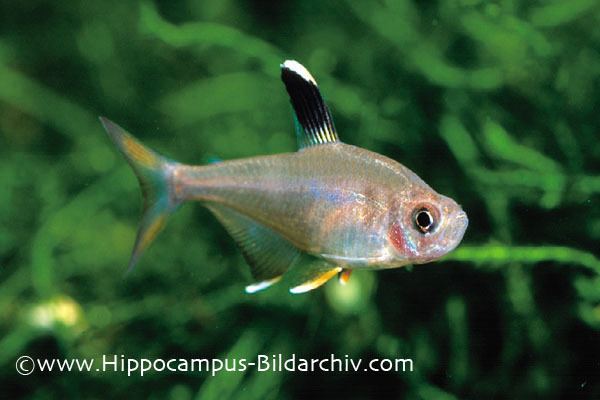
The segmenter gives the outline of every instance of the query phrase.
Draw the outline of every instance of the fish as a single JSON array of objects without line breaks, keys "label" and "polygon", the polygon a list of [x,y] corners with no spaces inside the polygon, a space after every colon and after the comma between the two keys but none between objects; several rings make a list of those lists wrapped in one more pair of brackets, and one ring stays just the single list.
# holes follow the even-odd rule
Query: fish
[{"label": "fish", "polygon": [[168,216],[184,203],[194,201],[208,208],[237,244],[250,269],[254,281],[245,288],[248,294],[266,289],[287,276],[290,293],[304,293],[317,288],[336,276],[342,284],[348,282],[352,271],[358,269],[387,269],[434,261],[456,248],[461,241],[468,225],[467,215],[456,201],[435,191],[412,171],[400,163],[380,154],[340,141],[330,110],[321,94],[316,81],[307,69],[296,60],[286,60],[280,66],[282,79],[292,106],[298,149],[294,152],[223,161],[199,166],[185,164],[169,159],[145,146],[117,124],[104,117],[100,120],[113,143],[124,156],[138,178],[143,196],[143,211],[129,263],[129,271],[137,264],[142,254],[165,226]]}]

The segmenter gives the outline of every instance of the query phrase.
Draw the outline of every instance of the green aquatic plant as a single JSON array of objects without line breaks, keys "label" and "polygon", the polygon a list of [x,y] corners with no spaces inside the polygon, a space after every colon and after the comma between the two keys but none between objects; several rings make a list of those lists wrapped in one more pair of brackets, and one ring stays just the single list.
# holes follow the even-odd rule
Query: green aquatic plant
[{"label": "green aquatic plant", "polygon": [[[550,2],[455,0],[353,2],[259,2],[207,1],[61,4],[44,1],[13,3],[0,18],[0,260],[0,380],[14,398],[148,397],[186,399],[331,397],[478,398],[569,398],[579,394],[591,399],[600,393],[594,368],[600,348],[600,252],[598,108],[600,6],[593,0],[555,0]],[[96,117],[108,114],[133,130],[151,147],[191,164],[295,150],[287,98],[278,81],[279,63],[286,58],[300,59],[318,78],[344,140],[400,160],[436,189],[461,202],[471,221],[462,246],[438,263],[401,270],[357,273],[346,288],[332,282],[319,292],[298,299],[277,288],[251,297],[242,292],[250,278],[241,255],[210,215],[198,207],[184,207],[175,213],[163,236],[149,251],[143,267],[123,277],[139,212],[135,177],[114,153]],[[18,376],[13,367],[18,356],[97,359],[103,354],[124,354],[137,358],[249,357],[276,353],[321,357],[330,353],[364,359],[410,357],[414,362],[414,372],[296,374],[248,370],[241,373],[155,373],[142,377],[123,374],[80,373]]]}]

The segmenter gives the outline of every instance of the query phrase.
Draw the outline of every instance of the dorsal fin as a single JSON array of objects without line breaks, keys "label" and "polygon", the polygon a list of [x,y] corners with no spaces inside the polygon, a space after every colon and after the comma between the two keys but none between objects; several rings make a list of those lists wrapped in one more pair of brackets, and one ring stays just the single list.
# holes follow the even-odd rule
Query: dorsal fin
[{"label": "dorsal fin", "polygon": [[316,81],[304,66],[293,60],[286,60],[281,66],[281,78],[285,85],[295,112],[295,121],[297,121],[302,129],[296,129],[300,149],[307,147],[322,144],[338,142],[339,140],[330,112],[319,91]]},{"label": "dorsal fin", "polygon": [[253,293],[265,289],[278,281],[300,254],[299,250],[287,241],[277,233],[246,216],[222,205],[212,204],[207,206],[222,224],[238,245],[251,269],[251,273],[257,282],[246,287],[246,292]]}]

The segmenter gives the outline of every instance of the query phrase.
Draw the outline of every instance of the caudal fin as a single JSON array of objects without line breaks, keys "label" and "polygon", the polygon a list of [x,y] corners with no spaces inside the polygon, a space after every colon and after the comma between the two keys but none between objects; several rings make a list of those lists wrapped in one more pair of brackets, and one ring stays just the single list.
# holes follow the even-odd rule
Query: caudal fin
[{"label": "caudal fin", "polygon": [[162,229],[169,214],[175,210],[179,203],[174,197],[171,188],[170,172],[176,163],[165,158],[146,147],[118,125],[101,116],[100,120],[111,139],[132,167],[139,181],[143,196],[143,210],[142,219],[139,226],[135,243],[129,263],[128,272],[134,267],[143,252]]}]

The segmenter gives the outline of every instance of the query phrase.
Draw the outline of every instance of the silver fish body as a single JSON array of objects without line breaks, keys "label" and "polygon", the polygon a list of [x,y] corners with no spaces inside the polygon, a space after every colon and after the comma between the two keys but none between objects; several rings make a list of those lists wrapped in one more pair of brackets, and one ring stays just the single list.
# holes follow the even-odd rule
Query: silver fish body
[{"label": "silver fish body", "polygon": [[247,287],[248,293],[262,290],[276,282],[290,270],[297,270],[291,279],[291,293],[302,293],[318,287],[339,273],[341,283],[347,281],[350,271],[357,268],[390,268],[433,261],[452,250],[460,243],[468,224],[466,214],[455,201],[436,192],[414,173],[400,163],[379,154],[340,142],[328,108],[321,96],[314,79],[304,67],[295,61],[286,61],[282,66],[282,76],[293,107],[300,149],[296,152],[227,161],[201,166],[186,165],[169,160],[150,150],[117,125],[106,119],[101,120],[110,137],[129,162],[138,178],[144,195],[144,212],[130,262],[130,269],[165,224],[168,215],[184,202],[197,201],[206,206],[223,225],[240,247],[257,282]]},{"label": "silver fish body", "polygon": [[[451,250],[445,242],[460,242],[468,221],[456,203],[436,193],[412,171],[391,159],[358,147],[341,143],[310,147],[298,152],[222,162],[208,166],[178,166],[173,172],[175,195],[178,201],[194,200],[220,203],[254,219],[279,233],[302,251],[321,257],[346,268],[373,267],[378,268],[397,267],[411,263],[420,263],[436,255],[431,253],[436,248]],[[402,220],[401,216],[412,212],[411,206],[426,199],[430,202],[445,202],[448,210],[455,209],[457,214],[449,217],[447,221],[457,220],[456,225],[429,251],[423,248],[417,249],[417,241],[412,242],[412,248],[398,249],[390,238],[389,230],[393,223]]]}]

